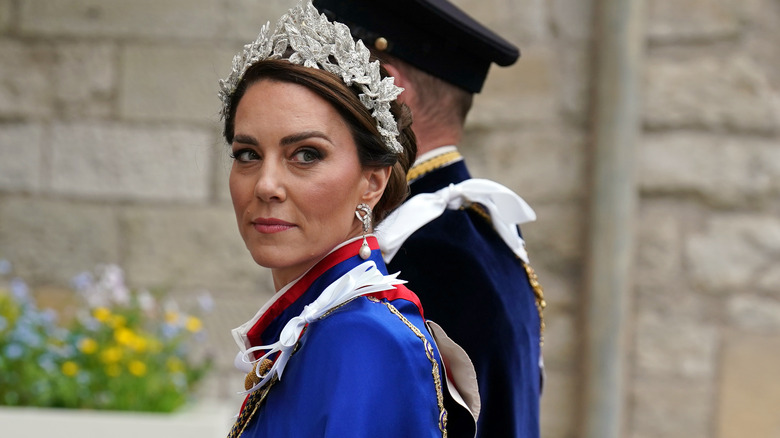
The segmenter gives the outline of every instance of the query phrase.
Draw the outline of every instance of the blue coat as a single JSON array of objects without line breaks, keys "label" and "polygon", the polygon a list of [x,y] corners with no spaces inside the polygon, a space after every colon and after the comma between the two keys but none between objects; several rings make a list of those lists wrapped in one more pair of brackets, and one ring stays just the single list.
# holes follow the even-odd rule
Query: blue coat
[{"label": "blue coat", "polygon": [[[408,238],[388,265],[389,272],[401,271],[400,277],[408,281],[408,286],[417,293],[426,311],[426,317],[440,324],[450,337],[468,353],[476,369],[482,406],[478,424],[478,437],[539,438],[539,407],[541,384],[540,355],[540,317],[534,293],[522,263],[497,234],[488,220],[475,208],[447,210],[439,217],[418,230]],[[430,193],[471,178],[462,160],[425,174],[411,184],[411,196],[423,193]]]},{"label": "blue coat", "polygon": [[[288,362],[281,379],[272,384],[264,396],[265,388],[258,389],[245,403],[238,425],[242,437],[298,438],[303,437],[442,437],[451,400],[446,391],[441,356],[425,325],[418,298],[402,285],[392,290],[355,298],[308,325],[299,339],[297,349]],[[327,286],[364,261],[357,256],[360,240],[332,252],[300,279],[253,323],[246,336],[246,345],[264,345],[276,341],[287,321],[300,314],[304,306],[316,299]],[[371,237],[372,253],[370,258],[384,275],[386,270],[375,240]]]}]

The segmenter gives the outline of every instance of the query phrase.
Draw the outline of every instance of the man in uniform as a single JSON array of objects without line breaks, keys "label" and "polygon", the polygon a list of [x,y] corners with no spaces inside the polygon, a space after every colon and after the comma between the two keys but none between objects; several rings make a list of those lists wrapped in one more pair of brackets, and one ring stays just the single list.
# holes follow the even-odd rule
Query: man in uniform
[{"label": "man in uniform", "polygon": [[475,93],[480,92],[492,62],[504,67],[513,64],[519,56],[519,50],[445,0],[314,0],[314,5],[329,18],[346,24],[381,60],[398,85],[405,89],[399,99],[411,108],[419,152],[417,161],[408,174],[411,196],[377,231],[390,272],[399,271],[422,301],[426,317],[440,324],[452,339],[465,349],[475,365],[482,403],[477,436],[539,438],[539,405],[542,371],[541,344],[543,293],[531,268],[518,225],[536,219],[533,210],[509,189],[487,180],[472,179],[456,146],[462,138],[465,120]]}]

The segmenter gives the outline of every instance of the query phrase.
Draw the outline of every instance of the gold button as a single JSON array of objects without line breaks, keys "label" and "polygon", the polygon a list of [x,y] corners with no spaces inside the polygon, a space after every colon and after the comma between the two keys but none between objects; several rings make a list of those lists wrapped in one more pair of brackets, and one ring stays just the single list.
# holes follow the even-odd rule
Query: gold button
[{"label": "gold button", "polygon": [[380,38],[376,39],[374,45],[376,49],[380,51],[384,51],[387,49],[388,45],[388,40],[383,37],[378,37]]}]

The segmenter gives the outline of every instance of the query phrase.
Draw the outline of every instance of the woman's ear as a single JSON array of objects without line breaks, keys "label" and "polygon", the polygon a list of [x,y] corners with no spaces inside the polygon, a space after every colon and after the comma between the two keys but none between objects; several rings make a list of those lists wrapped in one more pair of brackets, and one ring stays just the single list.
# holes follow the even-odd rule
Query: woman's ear
[{"label": "woman's ear", "polygon": [[361,197],[362,202],[369,204],[372,208],[376,205],[383,194],[388,182],[391,173],[392,167],[388,166],[387,167],[369,168],[365,169],[363,173],[364,177],[368,183],[365,191]]}]

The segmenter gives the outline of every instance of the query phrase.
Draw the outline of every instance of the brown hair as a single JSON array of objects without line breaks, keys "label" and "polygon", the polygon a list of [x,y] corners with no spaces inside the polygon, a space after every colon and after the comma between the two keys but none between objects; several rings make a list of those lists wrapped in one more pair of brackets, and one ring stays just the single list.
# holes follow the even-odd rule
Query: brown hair
[{"label": "brown hair", "polygon": [[371,53],[383,63],[392,65],[400,70],[403,74],[414,86],[415,91],[419,97],[415,111],[419,121],[423,115],[426,119],[435,120],[440,124],[445,123],[449,126],[462,127],[473,104],[473,93],[467,91],[428,73],[396,57],[380,51],[372,49]]},{"label": "brown hair", "polygon": [[[406,174],[416,157],[417,151],[416,139],[411,128],[411,113],[407,107],[396,102],[391,102],[391,111],[397,121],[399,132],[398,140],[404,151],[399,154],[391,152],[384,142],[376,126],[376,120],[360,101],[358,89],[348,86],[337,76],[323,70],[293,64],[286,60],[264,60],[252,65],[246,72],[231,98],[228,112],[225,118],[223,135],[228,144],[232,143],[234,135],[234,125],[237,106],[249,86],[262,79],[268,79],[301,85],[312,91],[330,103],[343,117],[350,129],[357,147],[359,160],[362,166],[370,168],[393,167],[384,193],[373,210],[374,224],[378,224],[394,209],[403,202],[409,192],[406,180]],[[388,74],[381,67],[382,77]]]}]

